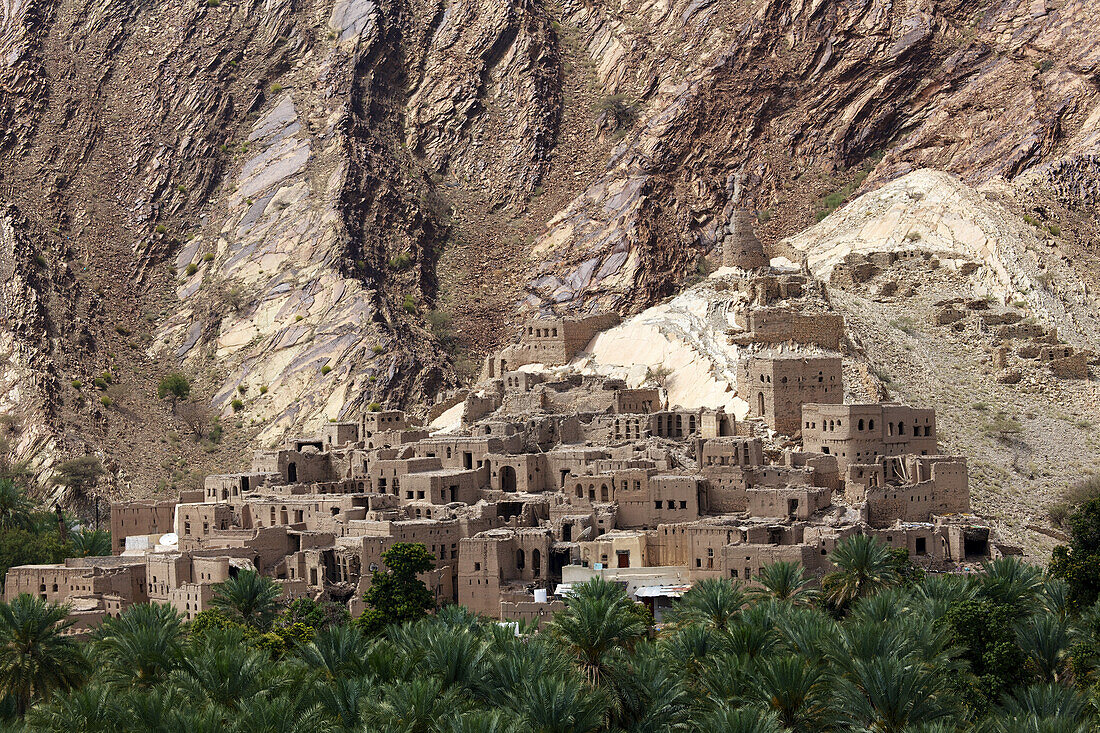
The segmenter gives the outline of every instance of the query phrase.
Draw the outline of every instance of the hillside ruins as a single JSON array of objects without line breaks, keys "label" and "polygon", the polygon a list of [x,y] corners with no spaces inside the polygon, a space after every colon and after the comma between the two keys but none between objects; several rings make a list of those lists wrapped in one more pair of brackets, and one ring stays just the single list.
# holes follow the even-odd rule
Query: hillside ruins
[{"label": "hillside ruins", "polygon": [[207,476],[203,491],[183,492],[176,501],[117,503],[111,509],[113,556],[71,559],[61,564],[12,568],[7,578],[5,597],[26,593],[71,605],[78,633],[138,602],[168,602],[189,619],[208,607],[216,584],[249,567],[277,580],[288,597],[323,597],[347,603],[354,614],[386,549],[398,542],[422,543],[436,559],[436,569],[423,577],[439,603],[458,603],[492,618],[537,621],[560,607],[572,584],[597,575],[620,583],[659,617],[696,580],[720,577],[752,584],[764,564],[793,560],[818,576],[830,569],[829,554],[840,540],[855,534],[874,535],[927,570],[944,571],[1021,550],[1001,542],[989,522],[970,513],[966,456],[940,455],[934,410],[894,403],[861,403],[845,399],[844,319],[830,310],[823,288],[805,271],[776,271],[762,262],[756,243],[739,236],[720,276],[726,342],[736,355],[736,380],[724,387],[741,407],[672,405],[659,373],[635,385],[627,379],[569,366],[590,361],[589,344],[621,321],[616,314],[533,317],[514,343],[486,359],[479,385],[433,407],[424,426],[399,409],[364,413],[357,420],[326,423],[317,435],[288,440],[277,449],[256,451],[248,472]]}]

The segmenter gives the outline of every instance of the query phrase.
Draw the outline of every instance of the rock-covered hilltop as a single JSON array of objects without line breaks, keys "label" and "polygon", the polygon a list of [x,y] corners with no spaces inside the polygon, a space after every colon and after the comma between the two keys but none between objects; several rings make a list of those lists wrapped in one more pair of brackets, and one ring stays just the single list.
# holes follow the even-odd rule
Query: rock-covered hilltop
[{"label": "rock-covered hilltop", "polygon": [[[1098,9],[1084,1],[894,4],[869,0],[652,2],[319,0],[308,3],[213,0],[156,4],[7,0],[0,8],[0,207],[0,411],[9,452],[33,460],[44,480],[57,459],[92,451],[104,457],[116,493],[149,494],[168,471],[180,482],[185,469],[276,440],[373,403],[427,405],[487,350],[507,339],[518,314],[534,309],[638,311],[705,270],[737,206],[755,207],[766,244],[796,233],[846,199],[923,166],[943,170],[972,185],[995,182],[1005,211],[1057,232],[1050,254],[1065,261],[1094,293],[1095,136]],[[193,378],[195,396],[229,427],[224,443],[199,448],[155,393],[159,377],[177,368]]]}]

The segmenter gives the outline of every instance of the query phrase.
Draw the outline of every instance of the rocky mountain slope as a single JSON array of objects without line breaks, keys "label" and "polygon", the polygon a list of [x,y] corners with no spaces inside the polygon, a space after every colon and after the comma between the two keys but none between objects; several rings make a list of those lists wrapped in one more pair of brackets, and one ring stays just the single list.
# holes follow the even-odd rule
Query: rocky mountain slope
[{"label": "rocky mountain slope", "polygon": [[[150,495],[209,467],[231,468],[248,449],[375,403],[424,404],[458,382],[486,350],[509,338],[509,326],[534,309],[639,311],[707,271],[736,206],[756,208],[763,240],[774,247],[855,196],[923,167],[947,172],[965,185],[982,187],[951,215],[980,221],[988,199],[1019,231],[1041,228],[1045,287],[1021,290],[1030,308],[1089,334],[1098,277],[1096,227],[1100,9],[1084,0],[1037,1],[733,0],[506,0],[313,0],[205,0],[147,5],[99,0],[3,0],[0,4],[0,316],[0,408],[9,452],[32,460],[45,485],[58,459],[91,451],[105,457],[111,493]],[[160,377],[177,368],[192,377],[195,397],[227,427],[222,443],[197,442],[155,392]],[[1013,277],[1040,278],[1037,264],[1002,266]],[[855,233],[856,221],[831,218],[822,224]]]}]

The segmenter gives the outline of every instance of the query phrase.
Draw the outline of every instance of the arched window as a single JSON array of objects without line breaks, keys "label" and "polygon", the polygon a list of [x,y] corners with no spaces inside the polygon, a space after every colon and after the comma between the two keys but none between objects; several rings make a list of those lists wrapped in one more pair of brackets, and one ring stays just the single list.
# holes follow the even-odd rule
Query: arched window
[{"label": "arched window", "polygon": [[535,577],[539,577],[541,572],[541,552],[537,549],[532,550],[532,572]]},{"label": "arched window", "polygon": [[863,419],[862,418],[858,420],[857,429],[861,431],[864,430],[865,424]]},{"label": "arched window", "polygon": [[523,549],[518,549],[516,553],[516,565],[517,569],[521,570],[525,569],[525,553]]}]

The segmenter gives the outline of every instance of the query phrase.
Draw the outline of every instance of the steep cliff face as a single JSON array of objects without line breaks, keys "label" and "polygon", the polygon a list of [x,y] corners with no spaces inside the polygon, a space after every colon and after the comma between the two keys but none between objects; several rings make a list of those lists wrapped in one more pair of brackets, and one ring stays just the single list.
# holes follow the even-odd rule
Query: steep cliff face
[{"label": "steep cliff face", "polygon": [[[644,119],[615,150],[605,173],[550,222],[532,251],[539,273],[528,283],[527,307],[637,308],[665,293],[725,236],[733,207],[741,204],[762,212],[768,239],[793,233],[836,204],[823,199],[832,192],[837,200],[922,166],[947,170],[975,184],[997,176],[1011,179],[1030,169],[1080,168],[1097,151],[1094,118],[1098,111],[1096,24],[1100,17],[1096,4],[1025,2],[890,3],[873,0],[813,4],[775,0],[752,5],[750,14],[712,58],[714,15],[695,11],[707,3],[686,5],[679,18],[698,38],[699,64],[668,80],[617,49],[634,46],[630,38],[590,48],[608,78],[635,78],[649,91]],[[1093,173],[1080,174],[1088,191]]]},{"label": "steep cliff face", "polygon": [[[451,228],[451,207],[437,189],[444,172],[484,191],[493,206],[521,199],[542,181],[558,125],[560,74],[548,12],[539,3],[292,2],[171,3],[154,7],[93,1],[73,4],[11,3],[4,6],[2,48],[0,119],[5,120],[2,199],[22,211],[6,221],[3,338],[5,407],[22,415],[18,433],[31,425],[62,440],[49,455],[95,451],[119,456],[122,476],[151,486],[164,452],[202,459],[187,444],[149,451],[176,422],[153,395],[158,378],[179,365],[196,379],[197,392],[240,433],[229,454],[256,436],[263,442],[382,401],[428,400],[453,379],[447,360],[420,315],[437,298],[436,262]],[[95,377],[111,374],[112,395],[86,394]],[[35,452],[24,436],[17,453]]]},{"label": "steep cliff face", "polygon": [[[174,0],[156,5],[98,0],[0,0],[0,206],[0,305],[0,412],[10,415],[8,444],[42,468],[73,453],[98,452],[110,465],[118,492],[148,493],[170,473],[228,467],[248,449],[379,403],[422,404],[457,382],[456,368],[509,337],[508,325],[530,310],[642,309],[706,269],[737,205],[757,208],[766,244],[795,233],[845,198],[924,166],[952,172],[971,184],[1004,177],[1009,209],[1062,225],[1057,254],[1084,271],[1095,261],[1097,75],[1099,10],[1083,0],[977,2],[654,0],[450,0]],[[159,377],[178,368],[193,377],[196,395],[230,429],[220,447],[170,437],[185,428],[155,393]]]}]

